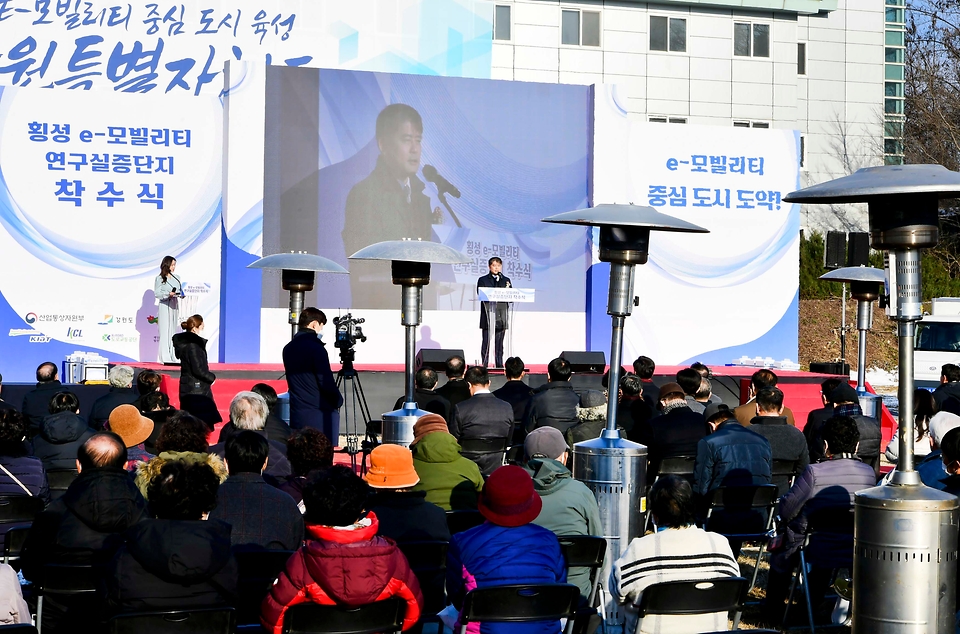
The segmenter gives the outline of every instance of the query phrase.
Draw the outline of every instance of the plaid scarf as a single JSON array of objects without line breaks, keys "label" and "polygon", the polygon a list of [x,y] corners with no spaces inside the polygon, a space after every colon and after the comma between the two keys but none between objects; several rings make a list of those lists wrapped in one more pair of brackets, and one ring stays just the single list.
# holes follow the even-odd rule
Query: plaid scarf
[{"label": "plaid scarf", "polygon": [[862,411],[859,404],[855,403],[848,403],[835,406],[834,409],[834,416],[849,416],[862,415]]}]

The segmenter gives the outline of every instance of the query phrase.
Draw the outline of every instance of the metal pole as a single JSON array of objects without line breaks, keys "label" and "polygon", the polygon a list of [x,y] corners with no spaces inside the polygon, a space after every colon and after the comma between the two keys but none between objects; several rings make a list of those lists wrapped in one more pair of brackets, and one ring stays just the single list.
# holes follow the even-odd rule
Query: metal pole
[{"label": "metal pole", "polygon": [[917,248],[908,250],[896,250],[896,283],[898,334],[899,340],[899,386],[898,390],[899,408],[899,461],[893,482],[897,484],[919,483],[919,477],[915,471],[914,448],[915,433],[913,416],[914,404],[913,394],[914,388],[914,350],[915,322],[922,317],[920,265],[920,252]]},{"label": "metal pole", "polygon": [[621,370],[622,344],[623,329],[625,320],[624,316],[616,315],[612,317],[611,357],[608,381],[607,425],[605,430],[616,435],[616,420],[618,405],[618,395]]},{"label": "metal pole", "polygon": [[305,292],[292,290],[290,292],[289,318],[289,322],[291,326],[291,339],[296,336],[298,329],[298,320],[304,306],[304,300]]},{"label": "metal pole", "polygon": [[865,371],[866,359],[867,333],[871,326],[871,318],[872,306],[871,302],[864,300],[858,300],[857,322],[858,334],[858,364],[857,375],[858,379],[857,388],[858,392],[865,392]]},{"label": "metal pole", "polygon": [[402,294],[401,321],[405,328],[405,403],[414,403],[414,366],[415,354],[416,326],[420,324],[421,299],[421,287],[416,285],[402,285]]},{"label": "metal pole", "polygon": [[846,362],[846,283],[841,283],[842,292],[841,299],[841,316],[840,339],[840,360],[841,364]]}]

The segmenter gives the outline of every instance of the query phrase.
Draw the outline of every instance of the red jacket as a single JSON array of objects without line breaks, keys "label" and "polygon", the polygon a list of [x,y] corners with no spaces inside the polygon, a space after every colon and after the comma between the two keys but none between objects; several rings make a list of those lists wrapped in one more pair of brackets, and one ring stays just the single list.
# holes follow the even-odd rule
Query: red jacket
[{"label": "red jacket", "polygon": [[411,628],[420,618],[423,600],[419,584],[406,559],[392,540],[377,535],[379,525],[375,513],[369,512],[364,522],[354,530],[317,525],[306,525],[307,543],[291,557],[261,607],[261,624],[276,634],[282,634],[283,616],[287,608],[300,603],[311,602],[323,605],[344,605],[353,607],[397,596],[407,601],[403,630]]}]

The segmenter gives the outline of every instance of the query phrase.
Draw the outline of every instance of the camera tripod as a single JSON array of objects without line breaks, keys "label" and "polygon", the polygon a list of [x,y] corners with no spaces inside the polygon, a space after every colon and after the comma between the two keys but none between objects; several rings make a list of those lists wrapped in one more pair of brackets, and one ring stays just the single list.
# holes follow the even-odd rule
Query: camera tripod
[{"label": "camera tripod", "polygon": [[[371,430],[371,417],[358,372],[354,367],[355,351],[353,347],[340,348],[341,369],[337,373],[336,385],[344,396],[343,417],[347,445],[337,453],[346,453],[350,456],[352,469],[357,470],[357,455],[362,454],[360,472],[362,476],[366,471],[367,457],[378,444],[376,436]],[[364,439],[360,440],[361,423]]]}]

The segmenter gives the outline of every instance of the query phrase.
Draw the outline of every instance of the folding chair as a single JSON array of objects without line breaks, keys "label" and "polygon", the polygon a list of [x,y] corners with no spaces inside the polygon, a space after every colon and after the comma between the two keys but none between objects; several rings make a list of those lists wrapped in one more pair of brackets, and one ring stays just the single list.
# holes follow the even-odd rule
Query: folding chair
[{"label": "folding chair", "polygon": [[[732,541],[760,543],[753,574],[747,592],[751,590],[755,585],[763,552],[774,535],[773,525],[778,488],[774,485],[733,486],[722,486],[709,492],[707,511],[703,529],[721,534]],[[739,553],[734,553],[735,558]]]},{"label": "folding chair", "polygon": [[524,450],[524,446],[521,444],[510,446],[506,452],[505,463],[514,465],[523,466]]},{"label": "folding chair", "polygon": [[[696,456],[674,456],[661,459],[658,470],[652,482],[650,482],[650,488],[661,476],[668,475],[676,475],[683,478],[692,484],[694,473]],[[653,522],[651,513],[647,512],[645,519],[644,532],[651,526]]]},{"label": "folding chair", "polygon": [[471,529],[483,523],[485,519],[477,510],[453,510],[446,512],[447,525],[451,535]]},{"label": "folding chair", "polygon": [[[788,490],[793,484],[796,478],[799,474],[799,465],[798,461],[793,460],[775,459],[772,462],[772,479],[775,481],[780,478],[785,478],[787,481],[786,489]],[[787,491],[783,491],[779,494],[781,495]]]},{"label": "folding chair", "polygon": [[79,474],[75,469],[51,469],[46,471],[47,480],[51,496],[55,499],[60,497],[69,487]]},{"label": "folding chair", "polygon": [[0,497],[0,525],[19,524],[28,524],[32,522],[36,515],[40,513],[43,509],[43,501],[36,496],[18,495],[20,496],[4,496]]},{"label": "folding chair", "polygon": [[276,550],[258,550],[256,551],[236,551],[235,556],[238,568],[238,607],[235,617],[236,622],[243,625],[259,623],[260,605],[268,593],[294,551]]},{"label": "folding chair", "polygon": [[581,567],[590,569],[591,590],[585,606],[578,609],[575,618],[575,631],[582,631],[581,625],[586,626],[592,616],[597,614],[596,610],[598,593],[602,594],[603,590],[598,578],[605,558],[607,545],[606,538],[591,536],[557,536],[568,568],[568,575],[571,568]]},{"label": "folding chair", "polygon": [[507,452],[509,438],[460,438],[459,443],[461,447],[461,454],[467,458],[474,461],[478,458],[498,454],[500,455],[500,465],[504,464],[504,460]]},{"label": "folding chair", "polygon": [[287,610],[283,619],[283,634],[367,634],[401,632],[406,608],[405,602],[397,597],[385,600],[352,608],[341,606],[330,606],[307,603],[295,605]]},{"label": "folding chair", "polygon": [[445,541],[425,541],[412,541],[398,542],[397,545],[406,558],[412,570],[418,579],[424,599],[424,605],[420,622],[425,623],[432,622],[441,623],[438,631],[442,629],[442,624],[437,614],[447,606],[445,587],[446,556],[449,544]]},{"label": "folding chair", "polygon": [[129,613],[116,615],[107,621],[107,634],[143,634],[147,632],[151,634],[232,634],[234,628],[235,616],[233,608],[225,607],[216,607],[177,611],[158,611]]},{"label": "folding chair", "polygon": [[18,524],[13,525],[8,528],[3,540],[3,563],[11,565],[18,570],[21,551],[32,524]]},{"label": "folding chair", "polygon": [[37,597],[37,609],[36,620],[38,631],[42,633],[43,621],[43,602],[45,596],[53,596],[65,598],[83,596],[87,597],[91,600],[96,600],[99,593],[98,586],[103,569],[90,565],[45,564],[41,567],[39,579],[33,579],[35,592]]},{"label": "folding chair", "polygon": [[460,634],[466,634],[468,624],[474,622],[509,622],[516,623],[567,619],[565,634],[571,633],[580,594],[578,587],[571,584],[526,584],[524,585],[509,585],[475,589],[466,594],[460,614]]},{"label": "folding chair", "polygon": [[12,624],[10,625],[0,625],[0,634],[37,634],[37,628],[31,624]]},{"label": "folding chair", "polygon": [[[732,631],[739,631],[739,624],[743,606],[743,601],[750,589],[745,578],[739,577],[730,577],[712,580],[663,582],[646,588],[641,595],[638,608],[640,618],[649,615],[697,615],[721,612],[734,612]],[[751,630],[746,631],[759,634],[773,634],[774,630]]]}]

